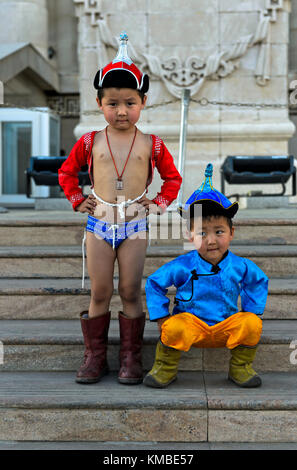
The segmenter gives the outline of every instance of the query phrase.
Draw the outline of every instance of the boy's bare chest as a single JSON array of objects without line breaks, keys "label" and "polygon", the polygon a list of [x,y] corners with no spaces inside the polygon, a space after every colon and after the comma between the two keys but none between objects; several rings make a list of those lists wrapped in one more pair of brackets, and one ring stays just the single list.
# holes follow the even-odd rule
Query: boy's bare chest
[{"label": "boy's bare chest", "polygon": [[93,148],[93,168],[94,172],[110,172],[115,175],[121,175],[123,172],[131,174],[145,171],[149,166],[151,155],[151,150],[150,145],[144,144],[143,142],[135,143],[132,149],[126,145],[114,144],[110,150],[108,146],[105,142],[98,142]]}]

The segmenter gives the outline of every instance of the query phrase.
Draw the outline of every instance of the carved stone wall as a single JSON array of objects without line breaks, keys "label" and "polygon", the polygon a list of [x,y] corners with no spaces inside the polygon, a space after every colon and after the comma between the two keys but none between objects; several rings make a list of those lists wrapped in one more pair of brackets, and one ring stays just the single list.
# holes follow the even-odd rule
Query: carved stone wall
[{"label": "carved stone wall", "polygon": [[0,0],[0,9],[1,13],[0,18],[0,43],[2,47],[4,44],[25,43],[32,43],[45,57],[47,56],[48,26],[48,21],[47,0]]},{"label": "carved stone wall", "polygon": [[[190,0],[186,2],[179,0],[120,0],[114,3],[107,0],[74,0],[78,19],[79,37],[78,53],[80,70],[80,122],[75,131],[77,138],[90,129],[99,129],[105,126],[103,116],[97,111],[96,94],[92,84],[94,75],[98,69],[114,58],[118,46],[117,38],[123,30],[129,35],[129,54],[141,68],[149,73],[151,80],[147,108],[143,113],[138,127],[145,132],[157,134],[165,140],[177,163],[180,123],[180,98],[182,87],[191,89],[191,98],[188,121],[187,152],[183,185],[184,199],[200,183],[202,171],[208,162],[214,163],[215,183],[219,188],[219,167],[227,155],[274,155],[287,153],[288,141],[294,132],[294,126],[288,118],[288,65],[287,60],[290,0]],[[152,188],[153,193],[160,182],[156,179]],[[241,189],[231,186],[231,192]],[[268,192],[276,189],[267,187]]]}]

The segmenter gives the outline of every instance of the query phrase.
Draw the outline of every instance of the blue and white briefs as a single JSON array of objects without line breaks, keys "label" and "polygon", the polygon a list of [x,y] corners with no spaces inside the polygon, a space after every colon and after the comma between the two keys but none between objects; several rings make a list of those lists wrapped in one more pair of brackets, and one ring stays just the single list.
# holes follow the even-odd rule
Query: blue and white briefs
[{"label": "blue and white briefs", "polygon": [[85,270],[85,250],[86,230],[97,235],[105,241],[112,246],[113,249],[117,249],[121,244],[125,240],[135,233],[144,232],[149,232],[149,226],[147,218],[140,219],[135,221],[124,222],[122,223],[114,224],[107,222],[102,221],[88,214],[88,218],[82,243],[83,268],[82,283],[82,288],[84,288]]},{"label": "blue and white briefs", "polygon": [[89,214],[87,222],[86,230],[99,236],[112,246],[113,249],[117,249],[123,241],[131,236],[132,234],[140,232],[148,231],[148,223],[146,218],[140,219],[138,220],[114,224],[100,220],[90,215]]}]

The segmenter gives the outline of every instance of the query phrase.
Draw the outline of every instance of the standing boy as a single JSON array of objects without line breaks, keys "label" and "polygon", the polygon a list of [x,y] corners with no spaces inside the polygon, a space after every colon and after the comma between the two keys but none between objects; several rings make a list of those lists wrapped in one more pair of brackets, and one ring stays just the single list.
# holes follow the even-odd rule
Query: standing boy
[{"label": "standing boy", "polygon": [[[141,285],[147,245],[147,217],[149,213],[161,214],[177,196],[181,183],[181,178],[174,164],[173,159],[161,139],[157,136],[144,134],[137,129],[136,124],[146,103],[149,84],[149,77],[140,71],[128,56],[127,47],[128,35],[122,34],[118,53],[113,61],[97,72],[93,83],[97,91],[97,102],[108,124],[104,130],[90,132],[82,136],[75,145],[59,172],[60,185],[76,211],[89,213],[86,231],[87,263],[91,284],[91,299],[88,312],[81,312],[81,324],[85,345],[85,354],[84,361],[77,374],[76,381],[80,383],[93,383],[99,381],[102,376],[108,372],[106,357],[108,331],[110,320],[109,304],[113,293],[114,262],[117,258],[119,269],[119,283],[118,288],[124,310],[119,313],[120,339],[120,368],[118,379],[120,383],[133,384],[142,382],[142,369],[141,352],[145,319],[141,297]],[[85,198],[78,184],[78,171],[87,163],[92,186],[92,194]],[[155,165],[164,181],[159,194],[152,200],[148,199],[145,195],[152,180]]]},{"label": "standing boy", "polygon": [[[196,249],[164,265],[148,278],[146,285],[147,304],[151,321],[157,321],[161,335],[157,346],[154,366],[144,379],[144,384],[151,387],[160,388],[167,386],[176,379],[181,351],[188,351],[192,346],[200,348],[212,348],[227,347],[231,353],[228,378],[240,387],[256,387],[261,385],[261,379],[252,367],[262,329],[262,321],[260,317],[264,313],[268,290],[268,278],[252,261],[235,255],[228,249],[235,233],[232,220],[238,209],[238,202],[232,203],[212,186],[212,164],[206,167],[205,180],[199,189],[193,193],[180,213],[188,219],[189,237]],[[169,315],[169,300],[166,295],[168,289],[172,284],[177,288],[173,315]],[[238,310],[238,300],[241,296],[241,311]]]}]

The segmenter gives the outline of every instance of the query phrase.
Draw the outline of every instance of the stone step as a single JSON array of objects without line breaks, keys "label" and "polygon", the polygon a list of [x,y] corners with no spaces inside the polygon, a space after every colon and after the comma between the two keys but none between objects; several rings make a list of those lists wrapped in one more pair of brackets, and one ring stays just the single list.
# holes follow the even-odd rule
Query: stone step
[{"label": "stone step", "polygon": [[87,386],[74,383],[72,372],[1,372],[0,394],[0,414],[1,418],[0,441],[45,441],[68,442],[96,441],[129,442],[172,442],[197,443],[210,442],[291,443],[297,443],[296,427],[297,403],[296,393],[297,379],[296,373],[275,372],[262,374],[263,386],[256,389],[242,389],[226,380],[226,373],[200,372],[179,372],[178,380],[166,389],[151,389],[143,385],[125,386],[117,383],[116,375],[112,373],[96,384]]},{"label": "stone step", "polygon": [[[84,347],[79,320],[1,320],[0,325],[1,331],[0,338],[4,355],[3,364],[0,364],[0,371],[65,371],[76,371],[82,362]],[[264,320],[262,335],[254,364],[256,369],[260,371],[296,371],[295,357],[297,320]],[[227,371],[231,353],[225,348],[215,348],[205,349],[191,348],[191,350],[182,354],[180,365],[180,370],[188,370]],[[147,321],[145,328],[143,354],[143,368],[148,371],[152,365],[159,334],[156,323]],[[117,320],[112,320],[109,331],[108,359],[111,370],[118,370],[119,338],[119,328]]]},{"label": "stone step", "polygon": [[[80,312],[88,309],[90,297],[90,282],[86,279],[85,289],[81,289],[81,280],[73,278],[44,279],[34,278],[13,279],[9,278],[0,278],[0,319],[17,319],[21,320],[28,319],[77,319]],[[271,278],[269,282],[269,293],[265,313],[265,319],[297,319],[297,277],[295,278]],[[114,294],[112,298],[110,307],[113,319],[117,317],[117,312],[122,309],[122,303],[118,291],[118,278],[114,278]],[[142,283],[142,295],[144,308],[146,311],[145,283],[147,279],[143,278]],[[173,303],[175,288],[168,288],[168,295]]]},{"label": "stone step", "polygon": [[[82,273],[82,261],[81,248],[74,246],[55,246],[3,247],[0,247],[0,278],[7,277],[15,278],[26,277],[34,278],[65,277],[80,278]],[[291,277],[296,275],[297,245],[278,245],[264,246],[253,245],[249,246],[235,246],[231,248],[233,253],[250,259],[256,263],[269,277]],[[194,247],[188,243],[186,246],[152,246],[148,247],[144,271],[144,276],[148,276],[161,266],[175,258],[175,257],[188,251]],[[118,274],[117,262],[115,268],[115,275]]]},{"label": "stone step", "polygon": [[[35,215],[35,218],[29,219],[24,216],[15,220],[2,218],[0,221],[0,238],[2,246],[42,246],[46,245],[57,246],[65,245],[66,239],[69,246],[77,246],[81,245],[86,220],[86,216],[76,217],[67,213],[64,218],[62,215],[57,219],[49,219],[40,218],[40,214]],[[297,234],[297,217],[294,218],[239,218],[234,220],[235,232],[235,236],[233,244],[248,245],[254,244],[277,245],[281,245],[285,244],[292,245],[296,244]],[[160,218],[150,216],[150,222],[151,228],[150,233],[151,245],[180,245],[187,241],[185,228],[179,215],[165,214]]]},{"label": "stone step", "polygon": [[[211,451],[216,450],[235,451],[233,450],[250,451],[262,450],[267,451],[276,450],[274,451],[286,450],[288,451],[297,450],[297,442],[194,442],[158,442],[154,441],[138,442],[133,442],[129,439],[129,447],[128,452],[131,456],[131,451],[135,451],[135,455],[139,456],[137,461],[141,463],[141,459],[147,459],[156,454],[156,450],[160,452],[158,457],[161,462],[162,454],[164,459],[167,453],[169,459],[171,454],[176,455],[182,453],[184,456],[184,451],[188,451],[188,455],[193,455],[192,450],[206,450]],[[116,454],[117,457],[127,458],[127,441],[65,441],[11,441],[0,441],[0,451],[9,450],[13,452],[17,450],[52,451],[62,450],[67,451],[96,451],[96,461],[102,461],[107,455],[110,459],[112,453],[119,450],[120,454]],[[204,457],[206,465],[209,465],[209,454],[198,454],[196,451],[197,460],[199,457],[199,463]],[[60,462],[60,457],[58,453],[55,454],[51,453],[51,459],[55,455]],[[212,454],[212,460],[217,457],[220,460],[220,455]],[[172,452],[165,453],[164,450],[172,450]],[[71,457],[77,461],[77,455]],[[16,456],[20,455],[14,453],[14,461]],[[66,460],[69,462],[69,453]],[[191,464],[196,463],[192,459]],[[99,455],[102,451],[102,456]]]}]

